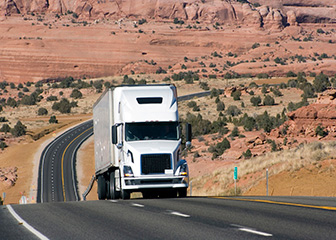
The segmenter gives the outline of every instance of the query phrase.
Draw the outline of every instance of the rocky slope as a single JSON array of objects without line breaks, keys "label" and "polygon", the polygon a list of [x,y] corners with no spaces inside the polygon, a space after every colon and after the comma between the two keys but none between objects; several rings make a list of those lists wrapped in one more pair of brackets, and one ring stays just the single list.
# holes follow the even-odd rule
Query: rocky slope
[{"label": "rocky slope", "polygon": [[[315,0],[308,1],[298,0],[276,1],[256,0],[251,0],[251,4],[242,4],[236,1],[231,1],[209,0],[205,1],[191,0],[184,1],[178,0],[121,0],[111,1],[101,0],[95,1],[81,0],[77,1],[71,0],[64,1],[58,0],[0,0],[0,15],[22,14],[26,14],[31,12],[64,14],[70,11],[75,13],[83,19],[94,18],[110,18],[119,19],[125,17],[140,17],[160,19],[169,19],[178,18],[186,20],[219,21],[226,21],[235,22],[239,21],[256,24],[261,26],[276,22],[281,25],[292,24],[298,20],[299,23],[304,22],[314,23],[319,22],[336,22],[335,1],[329,0],[330,1]],[[259,7],[260,3],[263,6]]]}]

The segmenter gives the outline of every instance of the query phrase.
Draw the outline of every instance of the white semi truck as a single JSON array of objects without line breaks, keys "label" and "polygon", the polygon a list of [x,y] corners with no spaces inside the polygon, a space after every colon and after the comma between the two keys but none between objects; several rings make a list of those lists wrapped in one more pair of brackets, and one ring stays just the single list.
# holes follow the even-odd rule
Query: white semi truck
[{"label": "white semi truck", "polygon": [[[151,198],[160,196],[171,197],[186,197],[189,181],[189,172],[187,162],[179,157],[182,151],[181,138],[177,101],[177,91],[175,85],[146,85],[142,86],[121,86],[109,89],[102,94],[93,107],[94,134],[95,172],[98,184],[98,196],[99,200],[108,199],[129,199],[132,192],[141,192],[144,198]],[[187,124],[187,145],[191,140],[191,126]]]}]

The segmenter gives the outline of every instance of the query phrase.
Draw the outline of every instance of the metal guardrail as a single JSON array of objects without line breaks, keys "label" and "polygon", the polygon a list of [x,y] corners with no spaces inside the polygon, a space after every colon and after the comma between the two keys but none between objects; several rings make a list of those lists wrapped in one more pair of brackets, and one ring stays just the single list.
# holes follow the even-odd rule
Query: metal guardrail
[{"label": "metal guardrail", "polygon": [[83,201],[86,201],[86,197],[89,193],[91,190],[93,186],[94,182],[96,179],[95,175],[93,175],[89,184],[89,185],[85,191],[82,195],[83,199]]},{"label": "metal guardrail", "polygon": [[207,96],[211,94],[211,91],[204,91],[206,92],[202,92],[190,94],[182,96],[179,96],[177,99],[177,101],[184,101],[192,99],[196,97],[200,97]]}]

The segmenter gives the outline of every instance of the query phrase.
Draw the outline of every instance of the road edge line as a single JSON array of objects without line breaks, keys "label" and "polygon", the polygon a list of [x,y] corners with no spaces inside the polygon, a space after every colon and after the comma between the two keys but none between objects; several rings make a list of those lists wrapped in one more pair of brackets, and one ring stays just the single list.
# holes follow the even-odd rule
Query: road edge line
[{"label": "road edge line", "polygon": [[14,218],[28,230],[40,239],[45,240],[49,240],[49,238],[48,238],[34,228],[21,218],[15,211],[12,207],[11,205],[7,205],[7,208]]}]

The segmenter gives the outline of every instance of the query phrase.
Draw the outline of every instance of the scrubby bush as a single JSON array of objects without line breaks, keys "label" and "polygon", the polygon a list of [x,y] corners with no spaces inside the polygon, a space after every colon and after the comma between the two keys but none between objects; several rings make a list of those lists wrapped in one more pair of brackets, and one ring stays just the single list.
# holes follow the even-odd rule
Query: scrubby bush
[{"label": "scrubby bush", "polygon": [[241,91],[240,90],[236,90],[232,92],[231,95],[233,98],[233,100],[237,101],[240,100],[241,95]]},{"label": "scrubby bush", "polygon": [[47,115],[48,113],[47,109],[42,107],[38,109],[38,113],[36,114],[41,115]]},{"label": "scrubby bush", "polygon": [[252,98],[251,96],[250,102],[251,102],[253,106],[257,106],[261,103],[261,99],[260,96],[253,96]]},{"label": "scrubby bush", "polygon": [[266,95],[263,101],[263,105],[267,106],[271,106],[275,104],[275,102],[274,98],[269,95]]},{"label": "scrubby bush", "polygon": [[326,90],[331,84],[330,84],[328,76],[322,73],[320,73],[320,74],[316,76],[313,82],[313,85],[317,93],[318,92],[322,92]]},{"label": "scrubby bush", "polygon": [[77,99],[82,98],[82,94],[80,90],[76,89],[73,89],[72,93],[71,93],[70,97]]},{"label": "scrubby bush", "polygon": [[22,136],[26,134],[26,128],[28,128],[24,125],[23,125],[21,121],[18,121],[16,125],[10,130],[11,134],[16,137]]},{"label": "scrubby bush", "polygon": [[187,106],[190,108],[192,108],[198,105],[197,104],[195,101],[191,101],[187,103]]},{"label": "scrubby bush", "polygon": [[227,138],[224,138],[223,141],[218,143],[214,146],[209,147],[208,151],[212,153],[213,153],[212,159],[218,158],[217,157],[222,155],[225,151],[226,150],[231,148],[230,142],[229,142]]},{"label": "scrubby bush", "polygon": [[55,102],[52,107],[52,109],[58,111],[62,113],[70,113],[71,111],[72,106],[71,105],[69,101],[65,98],[64,98],[59,102]]},{"label": "scrubby bush", "polygon": [[324,127],[323,127],[319,125],[319,126],[316,127],[315,131],[316,135],[323,137],[327,136],[328,134],[328,132],[324,130]]},{"label": "scrubby bush", "polygon": [[216,107],[217,111],[224,111],[225,109],[225,105],[222,101],[218,101],[220,102],[217,102],[217,109]]},{"label": "scrubby bush", "polygon": [[49,120],[49,123],[58,123],[58,119],[57,121],[56,116],[52,115]]},{"label": "scrubby bush", "polygon": [[236,116],[240,115],[242,113],[240,109],[236,106],[232,105],[231,105],[227,108],[226,112],[227,114],[233,117]]},{"label": "scrubby bush", "polygon": [[243,152],[243,157],[246,159],[250,159],[252,156],[251,150],[249,149],[245,152]]},{"label": "scrubby bush", "polygon": [[6,135],[9,131],[10,133],[11,128],[8,124],[3,124],[0,130],[0,131],[5,133]]}]

